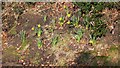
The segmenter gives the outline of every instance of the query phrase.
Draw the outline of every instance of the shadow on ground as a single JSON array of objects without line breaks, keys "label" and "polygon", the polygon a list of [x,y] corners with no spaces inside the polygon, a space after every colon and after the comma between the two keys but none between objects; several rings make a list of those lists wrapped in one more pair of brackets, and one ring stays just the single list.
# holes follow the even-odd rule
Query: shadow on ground
[{"label": "shadow on ground", "polygon": [[95,56],[93,55],[89,52],[82,52],[81,55],[80,53],[78,57],[76,57],[75,62],[76,64],[74,65],[87,66],[117,66],[120,64],[117,62],[118,63],[110,61],[111,58],[108,56]]}]

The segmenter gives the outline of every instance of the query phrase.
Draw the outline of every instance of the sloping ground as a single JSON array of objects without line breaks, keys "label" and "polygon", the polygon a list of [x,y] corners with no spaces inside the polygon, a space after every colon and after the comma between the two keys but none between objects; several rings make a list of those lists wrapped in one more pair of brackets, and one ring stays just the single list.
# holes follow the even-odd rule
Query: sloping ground
[{"label": "sloping ground", "polygon": [[[103,37],[97,40],[97,43],[93,45],[89,43],[89,31],[82,26],[77,27],[79,28],[72,27],[72,28],[67,25],[67,26],[60,27],[59,23],[58,25],[59,20],[59,16],[60,18],[62,13],[64,17],[65,15],[64,5],[66,5],[70,10],[68,11],[73,12],[79,8],[72,8],[74,7],[72,3],[38,3],[31,5],[29,5],[25,3],[6,3],[3,10],[2,17],[3,26],[2,29],[3,29],[2,33],[3,37],[2,35],[3,57],[3,65],[15,66],[28,65],[33,65],[31,66],[38,65],[54,65],[58,66],[73,65],[93,65],[91,66],[98,65],[119,65],[118,63],[119,59],[118,54],[118,47],[120,43],[118,41],[118,27],[120,26],[117,26],[119,23],[116,24],[114,30],[114,34],[111,34],[108,29],[108,31],[104,38]],[[82,39],[81,39],[79,43],[75,38],[75,33],[80,29],[84,29],[84,31]],[[30,29],[32,29],[34,27],[38,27],[39,23],[40,24],[43,32],[42,33],[40,37],[38,37],[34,31]],[[21,41],[21,34],[19,34],[23,31],[25,31],[26,41],[27,41],[25,47],[22,47],[24,48],[20,50],[20,48],[23,46]],[[38,48],[39,42],[38,44],[38,39],[41,40],[42,40],[42,47]],[[47,16],[46,21],[44,21],[45,17],[46,16]],[[54,41],[51,41],[55,39],[56,38],[58,38]],[[110,10],[107,12],[111,12]],[[119,22],[119,18],[117,21]]]}]

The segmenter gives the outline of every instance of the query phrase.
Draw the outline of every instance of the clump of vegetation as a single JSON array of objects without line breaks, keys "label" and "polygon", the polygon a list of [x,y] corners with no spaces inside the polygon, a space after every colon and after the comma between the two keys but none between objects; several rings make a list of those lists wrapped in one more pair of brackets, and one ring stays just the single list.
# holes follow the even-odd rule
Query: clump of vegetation
[{"label": "clump of vegetation", "polygon": [[[60,26],[64,26],[62,25],[65,24],[66,20],[66,18],[70,18],[71,16],[71,14],[68,8],[68,6],[67,8],[64,4],[65,13],[66,11],[66,16],[64,18],[62,15],[59,19],[59,22]],[[68,19],[67,24],[71,24],[71,21],[69,20]]]},{"label": "clump of vegetation", "polygon": [[95,15],[91,17],[88,16],[84,18],[85,26],[86,24],[86,29],[89,29],[90,33],[90,41],[92,41],[92,42],[96,40],[96,39],[101,37],[105,35],[107,31],[106,25],[99,17],[98,19]]},{"label": "clump of vegetation", "polygon": [[79,16],[77,16],[77,17],[73,15],[71,18],[71,25],[77,27],[79,26]]},{"label": "clump of vegetation", "polygon": [[67,8],[64,4],[65,13],[66,11],[66,15],[68,18],[72,15],[71,14],[69,11],[68,6]]},{"label": "clump of vegetation", "polygon": [[37,44],[38,48],[41,48],[43,44],[42,43],[42,39],[41,41],[40,37],[42,33],[43,32],[40,24],[38,24],[37,27],[32,27],[31,31],[32,30],[35,31],[35,35],[36,33],[38,37],[37,40]]},{"label": "clump of vegetation", "polygon": [[82,16],[90,13],[94,13],[95,14],[102,11],[102,10],[106,8],[106,7],[111,8],[111,3],[107,4],[106,4],[103,2],[98,2],[100,3],[94,2],[95,3],[91,2],[83,2],[85,3],[81,2],[73,2],[75,5],[79,7],[81,12],[82,12]]},{"label": "clump of vegetation", "polygon": [[20,33],[21,41],[23,46],[25,46],[27,41],[26,38],[26,31],[22,30]]},{"label": "clump of vegetation", "polygon": [[107,31],[106,24],[101,20],[102,14],[98,13],[101,12],[106,6],[105,7],[104,3],[84,3],[74,2],[74,4],[78,6],[79,8],[80,6],[80,9],[81,15],[79,15],[83,17],[83,23],[86,29],[88,29],[90,32],[90,43],[95,43],[95,40],[99,37],[101,37],[105,35]]},{"label": "clump of vegetation", "polygon": [[25,50],[26,52],[26,50],[29,46],[26,36],[26,31],[22,30],[20,33],[21,41],[21,46],[19,50],[21,51],[22,54]]},{"label": "clump of vegetation", "polygon": [[105,35],[107,31],[106,25],[100,18],[96,18],[98,17],[94,15],[92,17],[88,16],[84,16],[84,24],[87,30],[88,29],[90,32],[90,43],[95,43],[95,41],[98,37],[99,38],[103,36],[105,36]]}]

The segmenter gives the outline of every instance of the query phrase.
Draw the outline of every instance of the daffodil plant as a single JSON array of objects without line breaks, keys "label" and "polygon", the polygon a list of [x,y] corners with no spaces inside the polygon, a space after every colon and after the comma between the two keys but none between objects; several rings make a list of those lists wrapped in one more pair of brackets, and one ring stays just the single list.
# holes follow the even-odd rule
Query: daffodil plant
[{"label": "daffodil plant", "polygon": [[96,44],[96,37],[91,35],[90,34],[90,39],[89,43],[94,44]]},{"label": "daffodil plant", "polygon": [[27,44],[26,33],[27,32],[23,30],[20,32],[21,42],[21,46],[19,50],[24,50]]},{"label": "daffodil plant", "polygon": [[22,44],[23,45],[25,45],[26,41],[26,35],[25,34],[26,32],[22,30],[20,33]]},{"label": "daffodil plant", "polygon": [[40,24],[38,24],[37,27],[32,27],[31,30],[35,31],[35,35],[36,33],[38,37],[37,40],[37,44],[38,48],[41,48],[42,46],[43,45],[41,39],[40,41],[40,37],[42,33],[42,29]]},{"label": "daffodil plant", "polygon": [[38,37],[40,37],[42,33],[42,29],[40,24],[38,24],[37,27],[32,27],[31,31],[32,30],[36,32],[34,33],[36,33]]},{"label": "daffodil plant", "polygon": [[48,21],[47,20],[47,16],[45,14],[44,18],[44,22]]},{"label": "daffodil plant", "polygon": [[40,23],[38,26],[38,30],[37,33],[38,37],[40,37],[42,33],[42,29],[39,27],[41,27]]},{"label": "daffodil plant", "polygon": [[76,33],[75,37],[78,43],[79,42],[80,42],[81,39],[83,35],[83,30],[81,29],[79,29]]},{"label": "daffodil plant", "polygon": [[67,8],[64,4],[64,8],[66,12],[68,19],[71,15],[71,13],[69,11],[68,6]]},{"label": "daffodil plant", "polygon": [[37,39],[37,44],[38,48],[41,48],[42,46],[43,45],[41,40],[39,39]]},{"label": "daffodil plant", "polygon": [[61,26],[63,26],[64,22],[64,17],[60,17],[59,20],[60,27]]},{"label": "daffodil plant", "polygon": [[79,25],[79,15],[78,17],[74,16],[72,16],[71,20],[72,20],[71,24],[76,27],[80,26]]},{"label": "daffodil plant", "polygon": [[56,45],[58,42],[58,36],[57,36],[53,38],[52,39],[51,45],[52,43],[52,45]]}]

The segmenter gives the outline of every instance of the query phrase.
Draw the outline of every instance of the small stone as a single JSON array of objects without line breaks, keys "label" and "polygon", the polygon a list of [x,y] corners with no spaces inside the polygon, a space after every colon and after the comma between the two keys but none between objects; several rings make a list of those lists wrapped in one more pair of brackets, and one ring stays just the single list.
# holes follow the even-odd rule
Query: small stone
[{"label": "small stone", "polygon": [[100,56],[100,52],[97,52],[98,56]]},{"label": "small stone", "polygon": [[43,58],[40,59],[43,60]]},{"label": "small stone", "polygon": [[50,56],[47,56],[47,58],[48,60]]},{"label": "small stone", "polygon": [[47,62],[48,65],[50,62]]},{"label": "small stone", "polygon": [[25,63],[24,61],[23,65],[27,64]]},{"label": "small stone", "polygon": [[44,64],[41,64],[41,66],[44,66]]}]

